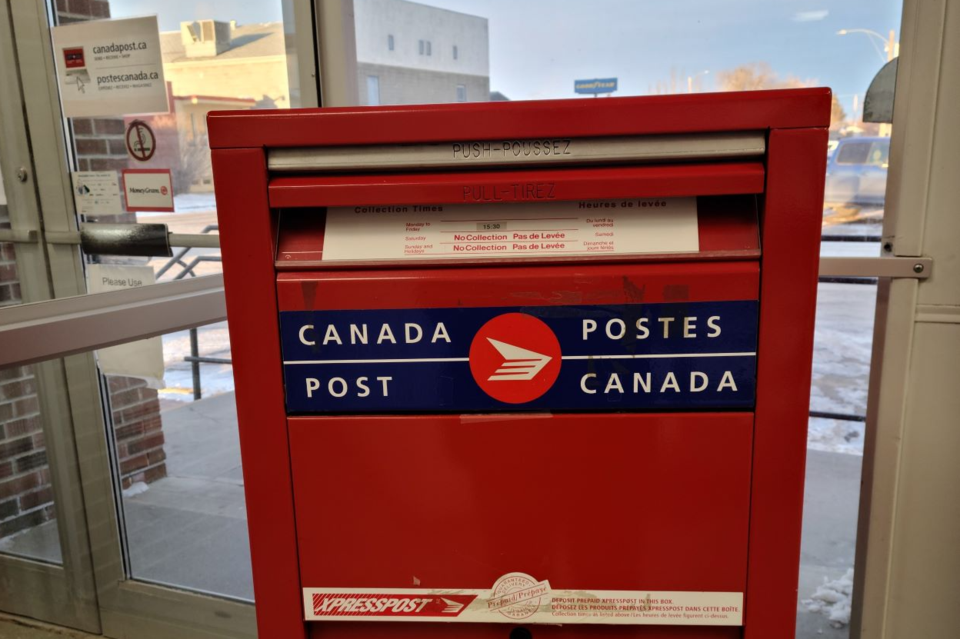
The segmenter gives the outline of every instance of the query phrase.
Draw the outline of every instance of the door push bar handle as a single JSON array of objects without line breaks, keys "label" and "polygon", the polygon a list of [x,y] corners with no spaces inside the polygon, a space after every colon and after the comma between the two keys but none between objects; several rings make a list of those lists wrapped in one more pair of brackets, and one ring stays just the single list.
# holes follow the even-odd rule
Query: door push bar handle
[{"label": "door push bar handle", "polygon": [[[199,248],[219,248],[219,237],[214,234],[183,234],[169,233],[165,224],[101,224],[83,224],[80,232],[62,232],[46,231],[45,236],[47,242],[53,244],[80,244],[86,254],[172,257],[171,246]],[[931,275],[933,259],[924,257],[824,257],[820,259],[819,277],[890,278],[926,279]],[[0,241],[25,242],[36,243],[38,236],[37,231],[15,231],[0,229]]]},{"label": "door push bar handle", "polygon": [[81,224],[80,237],[80,244],[83,251],[88,254],[109,255],[139,256],[154,257],[152,256],[173,257],[166,224]]},{"label": "door push bar handle", "polygon": [[[165,224],[108,224],[94,223],[81,225],[81,231],[45,231],[44,236],[46,243],[60,245],[80,245],[85,254],[160,257],[172,257],[171,247],[208,248],[219,248],[219,237],[215,234],[206,234],[208,229],[204,229],[203,234],[186,234],[170,233]],[[37,231],[20,232],[0,229],[0,242],[35,243],[39,241],[39,235]]]},{"label": "door push bar handle", "polygon": [[85,254],[95,255],[139,256],[152,257],[171,257],[172,253],[169,235],[166,224],[115,224],[94,223],[81,225],[80,231],[68,231],[64,232],[50,231],[45,232],[45,239],[50,244],[79,245]]}]

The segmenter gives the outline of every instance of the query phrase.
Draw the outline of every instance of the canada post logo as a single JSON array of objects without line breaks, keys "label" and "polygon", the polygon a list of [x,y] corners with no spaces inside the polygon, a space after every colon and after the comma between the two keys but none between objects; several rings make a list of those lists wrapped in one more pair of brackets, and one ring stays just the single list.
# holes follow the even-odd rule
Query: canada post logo
[{"label": "canada post logo", "polygon": [[539,398],[551,388],[559,375],[561,364],[561,349],[556,334],[542,321],[525,313],[509,313],[493,318],[484,324],[473,339],[469,354],[470,370],[478,386],[490,397],[509,404],[521,404]]},{"label": "canada post logo", "polygon": [[756,300],[571,306],[479,307],[281,311],[280,321],[287,409],[290,414],[329,413],[449,412],[512,410],[606,410],[751,408],[755,397],[758,305]]}]

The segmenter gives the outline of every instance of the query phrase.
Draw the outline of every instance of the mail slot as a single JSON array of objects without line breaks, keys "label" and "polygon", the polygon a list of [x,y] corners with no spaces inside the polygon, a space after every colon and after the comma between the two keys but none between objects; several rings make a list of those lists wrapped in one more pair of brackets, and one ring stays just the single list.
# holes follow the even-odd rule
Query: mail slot
[{"label": "mail slot", "polygon": [[213,113],[208,117],[224,260],[259,633],[269,637],[584,637],[793,637],[824,163],[831,98],[826,88],[737,94],[406,107]]}]

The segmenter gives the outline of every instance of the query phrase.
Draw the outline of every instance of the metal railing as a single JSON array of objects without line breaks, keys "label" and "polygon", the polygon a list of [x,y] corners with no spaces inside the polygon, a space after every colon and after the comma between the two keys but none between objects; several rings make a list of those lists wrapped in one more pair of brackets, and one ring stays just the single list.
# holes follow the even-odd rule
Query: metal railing
[{"label": "metal railing", "polygon": [[[820,242],[861,243],[880,243],[882,238],[878,235],[845,235],[823,234]],[[878,281],[876,277],[819,276],[818,282],[823,283],[856,284],[875,285]],[[866,415],[810,410],[809,416],[815,418],[833,419],[843,421],[858,422],[862,423],[866,422]]]},{"label": "metal railing", "polygon": [[[190,354],[182,359],[191,365],[193,399],[198,400],[202,398],[201,364],[221,364],[232,365],[232,359],[200,356],[199,351],[199,339],[198,328],[189,328]],[[182,269],[171,279],[175,281],[188,277],[197,277],[195,270],[198,265],[204,262],[222,262],[222,255],[201,255],[193,256],[188,263],[184,260],[187,254],[193,247],[181,247],[155,274],[158,279],[172,268],[179,265]],[[219,229],[219,224],[211,224],[206,226],[200,231],[200,235],[206,235]]]},{"label": "metal railing", "polygon": [[[174,266],[179,265],[183,268],[173,279],[176,280],[182,279],[188,275],[196,277],[194,270],[199,263],[204,262],[221,262],[223,258],[219,255],[206,255],[194,256],[190,263],[186,263],[182,260],[193,247],[187,246],[179,249],[168,262],[161,267],[154,276],[158,279]],[[218,223],[205,226],[199,234],[204,235],[208,234],[212,231],[218,231]]]},{"label": "metal railing", "polygon": [[194,400],[202,399],[201,370],[201,364],[217,364],[232,365],[232,359],[227,358],[205,357],[199,355],[199,342],[198,329],[196,327],[189,329],[191,355],[182,358],[191,364],[193,395]]},{"label": "metal railing", "polygon": [[[210,233],[219,229],[218,224],[211,224],[204,227],[198,235],[182,236],[191,238],[191,246],[180,248],[157,272],[158,279],[176,266],[181,266],[180,271],[172,278],[174,281],[197,277],[195,270],[202,262],[221,262],[221,255],[196,255],[187,261],[186,256],[192,248],[213,248],[218,244],[216,236]],[[184,356],[183,360],[191,365],[194,399],[203,399],[201,364],[210,364],[233,365],[233,360],[229,358],[200,356],[199,332],[195,327],[190,329],[190,355]],[[867,276],[848,276],[831,275],[819,277],[820,283],[876,285],[878,278]],[[844,235],[826,234],[821,236],[821,242],[881,242],[880,235]],[[810,410],[810,417],[856,422],[866,422],[866,415]],[[201,240],[205,235],[210,240]],[[175,242],[171,236],[171,243]],[[222,305],[222,300],[217,301]]]},{"label": "metal railing", "polygon": [[881,240],[881,236],[875,235],[832,235],[828,234],[821,236],[821,243],[826,242],[875,242],[879,243]]}]

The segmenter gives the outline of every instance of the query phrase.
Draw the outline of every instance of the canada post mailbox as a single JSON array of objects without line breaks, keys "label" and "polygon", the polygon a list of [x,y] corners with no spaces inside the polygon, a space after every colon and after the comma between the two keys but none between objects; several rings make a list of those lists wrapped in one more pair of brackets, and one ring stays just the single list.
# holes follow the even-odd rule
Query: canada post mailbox
[{"label": "canada post mailbox", "polygon": [[778,639],[794,635],[806,433],[825,154],[831,99],[827,89],[515,103],[215,113],[208,117],[222,245],[260,637],[268,638],[613,637]]}]

